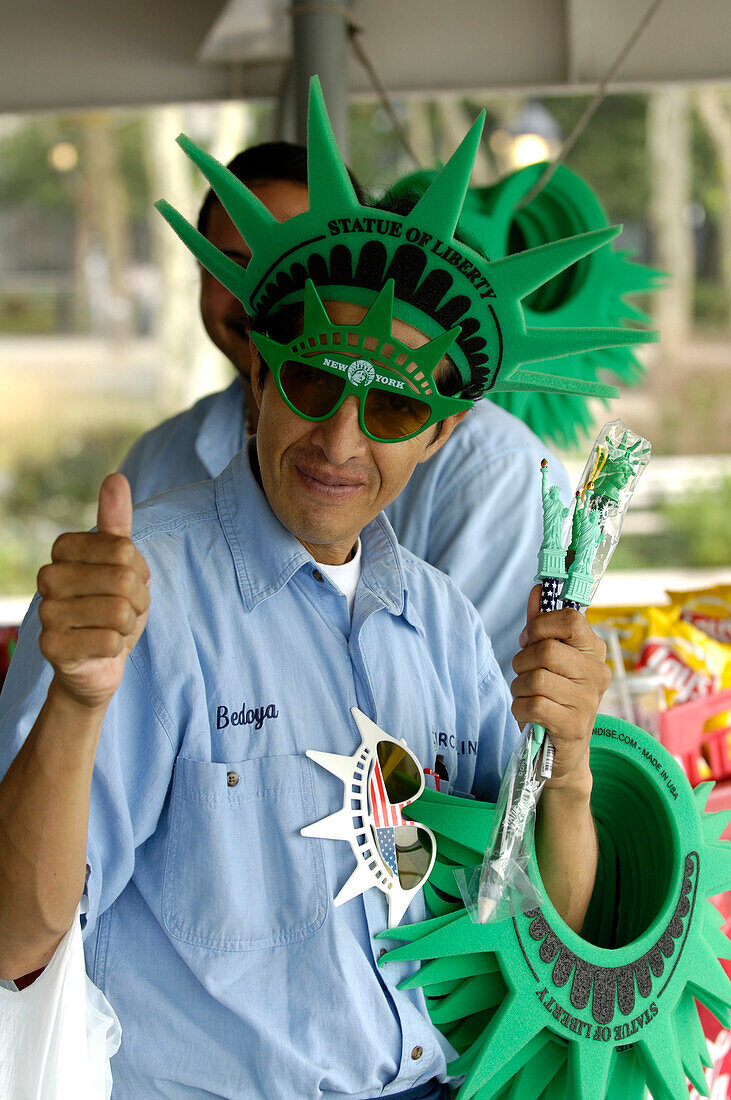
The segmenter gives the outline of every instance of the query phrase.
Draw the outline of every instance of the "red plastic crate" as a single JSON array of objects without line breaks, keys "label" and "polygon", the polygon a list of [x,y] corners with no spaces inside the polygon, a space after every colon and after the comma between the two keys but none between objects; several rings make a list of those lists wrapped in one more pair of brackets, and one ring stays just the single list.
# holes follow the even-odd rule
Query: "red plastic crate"
[{"label": "red plastic crate", "polygon": [[[713,812],[731,808],[731,754],[729,750],[729,737],[731,727],[725,726],[711,731],[705,730],[706,722],[731,708],[731,690],[725,690],[672,708],[660,714],[659,732],[661,742],[680,762],[693,787],[706,778],[700,774],[699,767],[702,758],[707,762],[715,785],[708,798],[705,810]],[[731,1100],[731,1032],[723,1028],[712,1014],[702,1005],[697,1006],[713,1063],[705,1073],[712,1100]],[[727,936],[731,936],[731,891],[711,899],[724,916],[724,930]],[[721,960],[722,964],[731,977],[731,961]],[[723,836],[731,840],[731,823],[724,831]],[[692,1100],[699,1096],[691,1086],[689,1090]]]},{"label": "red plastic crate", "polygon": [[[659,731],[661,743],[679,760],[693,787],[708,777],[700,775],[699,764],[704,758],[711,770],[711,778],[718,784],[731,780],[731,756],[729,752],[729,737],[731,727],[727,726],[707,732],[705,726],[709,720],[731,709],[731,688],[667,709],[659,714]],[[731,806],[731,793],[725,805]]]}]

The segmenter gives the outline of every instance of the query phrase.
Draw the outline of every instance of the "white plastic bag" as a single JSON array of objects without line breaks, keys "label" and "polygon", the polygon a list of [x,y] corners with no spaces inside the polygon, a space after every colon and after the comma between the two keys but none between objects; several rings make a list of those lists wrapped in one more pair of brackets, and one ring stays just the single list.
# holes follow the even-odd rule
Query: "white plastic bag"
[{"label": "white plastic bag", "polygon": [[35,982],[22,991],[0,988],[0,1097],[4,1100],[110,1100],[112,1081],[109,1061],[120,1045],[121,1029],[115,1013],[102,993],[88,978],[85,969],[79,913],[78,909],[72,926],[59,945],[51,961]]}]

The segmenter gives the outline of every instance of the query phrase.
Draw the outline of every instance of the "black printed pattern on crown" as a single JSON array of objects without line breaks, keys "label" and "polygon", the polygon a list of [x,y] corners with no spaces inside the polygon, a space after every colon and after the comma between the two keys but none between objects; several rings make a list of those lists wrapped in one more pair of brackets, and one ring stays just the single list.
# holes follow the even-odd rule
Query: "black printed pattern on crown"
[{"label": "black printed pattern on crown", "polygon": [[677,948],[679,960],[685,941],[679,943],[684,932],[684,920],[691,915],[694,907],[699,863],[698,853],[693,852],[686,856],[683,882],[678,903],[668,926],[653,946],[636,960],[623,966],[606,968],[587,962],[568,949],[551,927],[540,908],[525,913],[532,920],[528,930],[533,941],[543,940],[538,954],[544,963],[555,961],[552,974],[553,984],[559,988],[565,986],[573,972],[570,999],[572,1006],[578,1010],[585,1010],[592,995],[592,1015],[597,1024],[606,1025],[612,1022],[617,1004],[623,1016],[631,1015],[635,1005],[635,980],[639,994],[643,998],[649,997],[652,991],[653,976],[659,979],[664,973],[666,961],[671,959]]},{"label": "black printed pattern on crown", "polygon": [[269,314],[284,297],[303,289],[308,277],[318,286],[351,285],[379,291],[388,279],[394,278],[396,298],[409,303],[438,322],[445,330],[459,324],[462,330],[456,342],[467,360],[471,376],[488,362],[485,339],[478,335],[480,324],[476,318],[465,316],[470,307],[470,299],[463,294],[447,298],[455,280],[448,270],[432,271],[421,281],[426,260],[423,250],[407,243],[398,247],[388,267],[386,249],[380,241],[368,241],[355,259],[349,248],[338,243],[331,250],[329,261],[321,254],[311,254],[306,267],[300,262],[294,262],[288,272],[282,271],[264,285],[256,305],[255,319]]}]

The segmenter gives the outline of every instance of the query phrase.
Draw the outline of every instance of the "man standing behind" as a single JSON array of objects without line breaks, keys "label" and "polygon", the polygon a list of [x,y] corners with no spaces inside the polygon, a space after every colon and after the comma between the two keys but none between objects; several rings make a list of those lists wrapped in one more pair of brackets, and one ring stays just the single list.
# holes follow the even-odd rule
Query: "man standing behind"
[{"label": "man standing behind", "polygon": [[[533,580],[542,533],[539,468],[547,449],[523,423],[487,399],[473,409],[431,462],[419,465],[407,486],[385,511],[401,544],[452,577],[478,610],[505,678],[510,681],[514,675],[511,664],[524,615],[525,601]],[[256,430],[258,413],[250,387],[251,360],[248,339],[250,324],[241,303],[204,268],[201,269],[200,312],[209,337],[235,367],[238,377],[226,390],[209,396],[141,436],[120,467],[130,482],[135,503],[176,487],[217,476]],[[258,145],[238,154],[227,167],[248,186],[280,222],[308,209],[306,150],[285,141]],[[213,191],[209,189],[198,217],[198,229],[231,259],[245,267],[252,254]],[[567,475],[558,462],[551,462],[551,472],[567,501],[571,498]]]}]

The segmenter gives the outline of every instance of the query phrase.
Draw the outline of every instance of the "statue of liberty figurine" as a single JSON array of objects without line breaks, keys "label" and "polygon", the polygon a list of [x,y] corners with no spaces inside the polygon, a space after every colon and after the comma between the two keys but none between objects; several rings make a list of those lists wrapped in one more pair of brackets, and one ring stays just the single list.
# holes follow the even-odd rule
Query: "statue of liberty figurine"
[{"label": "statue of liberty figurine", "polygon": [[541,463],[543,519],[543,538],[538,557],[538,572],[535,579],[543,581],[548,579],[561,580],[566,579],[565,560],[565,551],[563,545],[563,525],[570,509],[561,503],[559,486],[555,485],[547,486],[548,461],[544,458]]},{"label": "statue of liberty figurine", "polygon": [[621,493],[636,474],[639,466],[645,456],[641,449],[642,439],[637,439],[633,445],[628,445],[628,434],[626,430],[621,440],[614,449],[609,445],[605,464],[597,473],[595,479],[595,497],[602,507],[617,505]]},{"label": "statue of liberty figurine", "polygon": [[592,507],[592,494],[590,488],[586,494],[583,506],[579,506],[578,499],[574,518],[572,543],[571,548],[574,552],[573,561],[568,571],[568,579],[563,591],[563,606],[581,607],[589,604],[594,580],[592,568],[598,548],[605,536],[601,523],[602,517],[600,512]]}]

